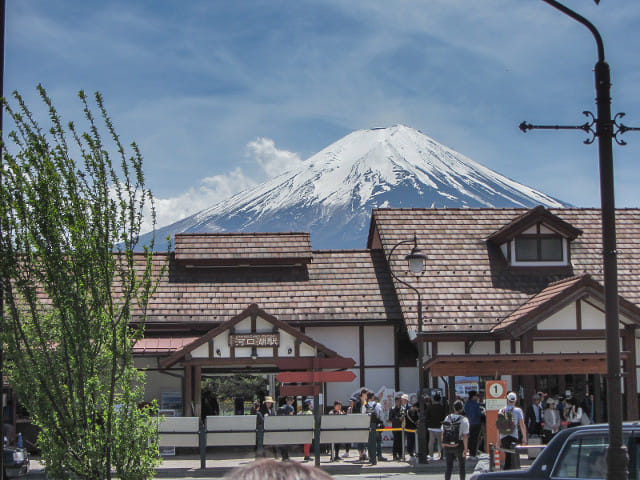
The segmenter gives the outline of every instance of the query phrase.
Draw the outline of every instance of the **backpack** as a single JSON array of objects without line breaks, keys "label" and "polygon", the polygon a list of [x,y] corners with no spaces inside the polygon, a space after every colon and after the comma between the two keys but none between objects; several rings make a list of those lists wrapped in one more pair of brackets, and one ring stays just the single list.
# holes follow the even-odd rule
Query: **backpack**
[{"label": "backpack", "polygon": [[513,417],[513,409],[507,410],[503,408],[498,413],[496,423],[496,427],[500,434],[506,435],[510,435],[515,432],[516,426]]},{"label": "backpack", "polygon": [[457,418],[453,419],[452,415],[448,415],[442,423],[442,442],[444,446],[458,446],[460,439],[460,428],[461,420],[462,416],[457,416]]}]

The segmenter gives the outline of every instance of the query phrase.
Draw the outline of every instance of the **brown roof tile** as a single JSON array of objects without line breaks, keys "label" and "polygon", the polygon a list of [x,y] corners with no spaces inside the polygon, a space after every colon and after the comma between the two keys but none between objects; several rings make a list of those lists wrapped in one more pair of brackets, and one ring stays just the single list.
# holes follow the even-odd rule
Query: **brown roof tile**
[{"label": "brown roof tile", "polygon": [[[405,245],[397,248],[390,264],[396,274],[419,289],[423,305],[423,330],[428,332],[489,331],[503,321],[554,282],[587,273],[598,283],[603,283],[601,248],[601,218],[599,209],[549,209],[550,213],[583,233],[571,242],[571,263],[570,267],[533,269],[509,268],[496,245],[486,241],[493,233],[510,224],[529,210],[522,209],[374,209],[369,244],[373,242],[376,231],[384,250],[387,254],[396,243],[417,236],[418,246],[428,257],[424,271],[418,278],[409,273],[404,258],[413,245]],[[640,305],[640,209],[619,209],[616,213],[618,258],[619,294],[636,305]],[[394,282],[408,325],[417,325],[417,295],[399,282]]]},{"label": "brown roof tile", "polygon": [[306,233],[230,233],[186,234],[175,235],[175,257],[176,261],[187,263],[215,265],[256,264],[276,264],[309,263],[312,257],[311,250],[310,235]]},{"label": "brown roof tile", "polygon": [[[254,303],[279,320],[296,323],[342,322],[375,323],[403,320],[382,250],[349,250],[345,251],[314,251],[311,263],[294,267],[288,266],[217,268],[190,268],[172,258],[147,309],[147,329],[155,325],[181,323],[208,325],[232,318]],[[159,255],[154,263],[154,271],[160,272],[164,259]]]}]

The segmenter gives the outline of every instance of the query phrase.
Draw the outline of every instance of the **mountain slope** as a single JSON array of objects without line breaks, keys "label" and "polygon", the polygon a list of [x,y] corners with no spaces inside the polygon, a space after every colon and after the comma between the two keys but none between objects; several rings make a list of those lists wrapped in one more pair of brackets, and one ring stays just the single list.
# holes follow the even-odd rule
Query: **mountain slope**
[{"label": "mountain slope", "polygon": [[550,207],[563,207],[564,203],[503,176],[444,146],[414,129],[401,125],[388,128],[355,131],[306,160],[301,168],[284,173],[262,184],[238,194],[207,209],[157,231],[155,237],[160,239],[179,232],[310,231],[314,249],[337,248],[365,248],[371,209],[379,207],[439,207],[443,208],[502,207],[529,207],[541,204]]}]

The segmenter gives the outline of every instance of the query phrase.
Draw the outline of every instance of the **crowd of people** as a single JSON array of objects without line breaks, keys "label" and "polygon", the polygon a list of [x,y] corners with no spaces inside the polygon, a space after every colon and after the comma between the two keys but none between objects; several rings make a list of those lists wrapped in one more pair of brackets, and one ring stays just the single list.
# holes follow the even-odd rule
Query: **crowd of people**
[{"label": "crowd of people", "polygon": [[[331,461],[349,457],[352,450],[357,451],[357,461],[374,464],[388,460],[382,453],[382,428],[391,429],[393,437],[392,456],[394,461],[413,461],[417,453],[416,433],[421,421],[418,400],[411,401],[408,394],[398,394],[386,418],[381,403],[373,391],[363,388],[346,402],[335,400],[324,413],[332,415],[361,414],[370,416],[369,434],[367,443],[351,444],[332,444],[328,451]],[[444,460],[446,464],[445,479],[449,479],[455,462],[459,462],[460,476],[464,478],[464,459],[468,457],[475,458],[482,447],[481,439],[486,415],[478,391],[469,391],[465,400],[458,397],[449,405],[437,392],[432,396],[425,396],[424,420],[427,432],[427,461]],[[525,444],[535,436],[545,445],[561,429],[591,423],[593,419],[593,397],[587,396],[580,402],[568,391],[561,397],[537,393],[531,398],[531,402],[524,410],[517,406],[519,398],[513,391],[508,394],[505,407],[498,412],[496,445],[504,451],[511,452],[515,444]],[[268,395],[262,403],[256,402],[251,410],[261,418],[271,415],[313,414],[311,399],[304,400],[300,408],[296,408],[293,397],[283,398],[278,409],[273,398]],[[285,446],[272,450],[276,458],[279,454],[284,461],[289,460],[289,448]],[[506,454],[504,469],[513,468],[514,464],[512,455]],[[311,444],[303,445],[304,460],[310,460]]]}]

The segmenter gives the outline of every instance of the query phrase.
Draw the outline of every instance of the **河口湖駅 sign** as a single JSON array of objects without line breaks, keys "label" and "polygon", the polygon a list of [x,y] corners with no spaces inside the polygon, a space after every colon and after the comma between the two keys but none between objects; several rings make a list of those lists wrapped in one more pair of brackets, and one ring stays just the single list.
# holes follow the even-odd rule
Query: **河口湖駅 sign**
[{"label": "\u6cb3\u53e3\u6e56\u99c5 sign", "polygon": [[277,347],[280,343],[279,333],[265,333],[263,334],[257,333],[255,334],[234,334],[230,335],[229,340],[230,346],[235,347]]}]

